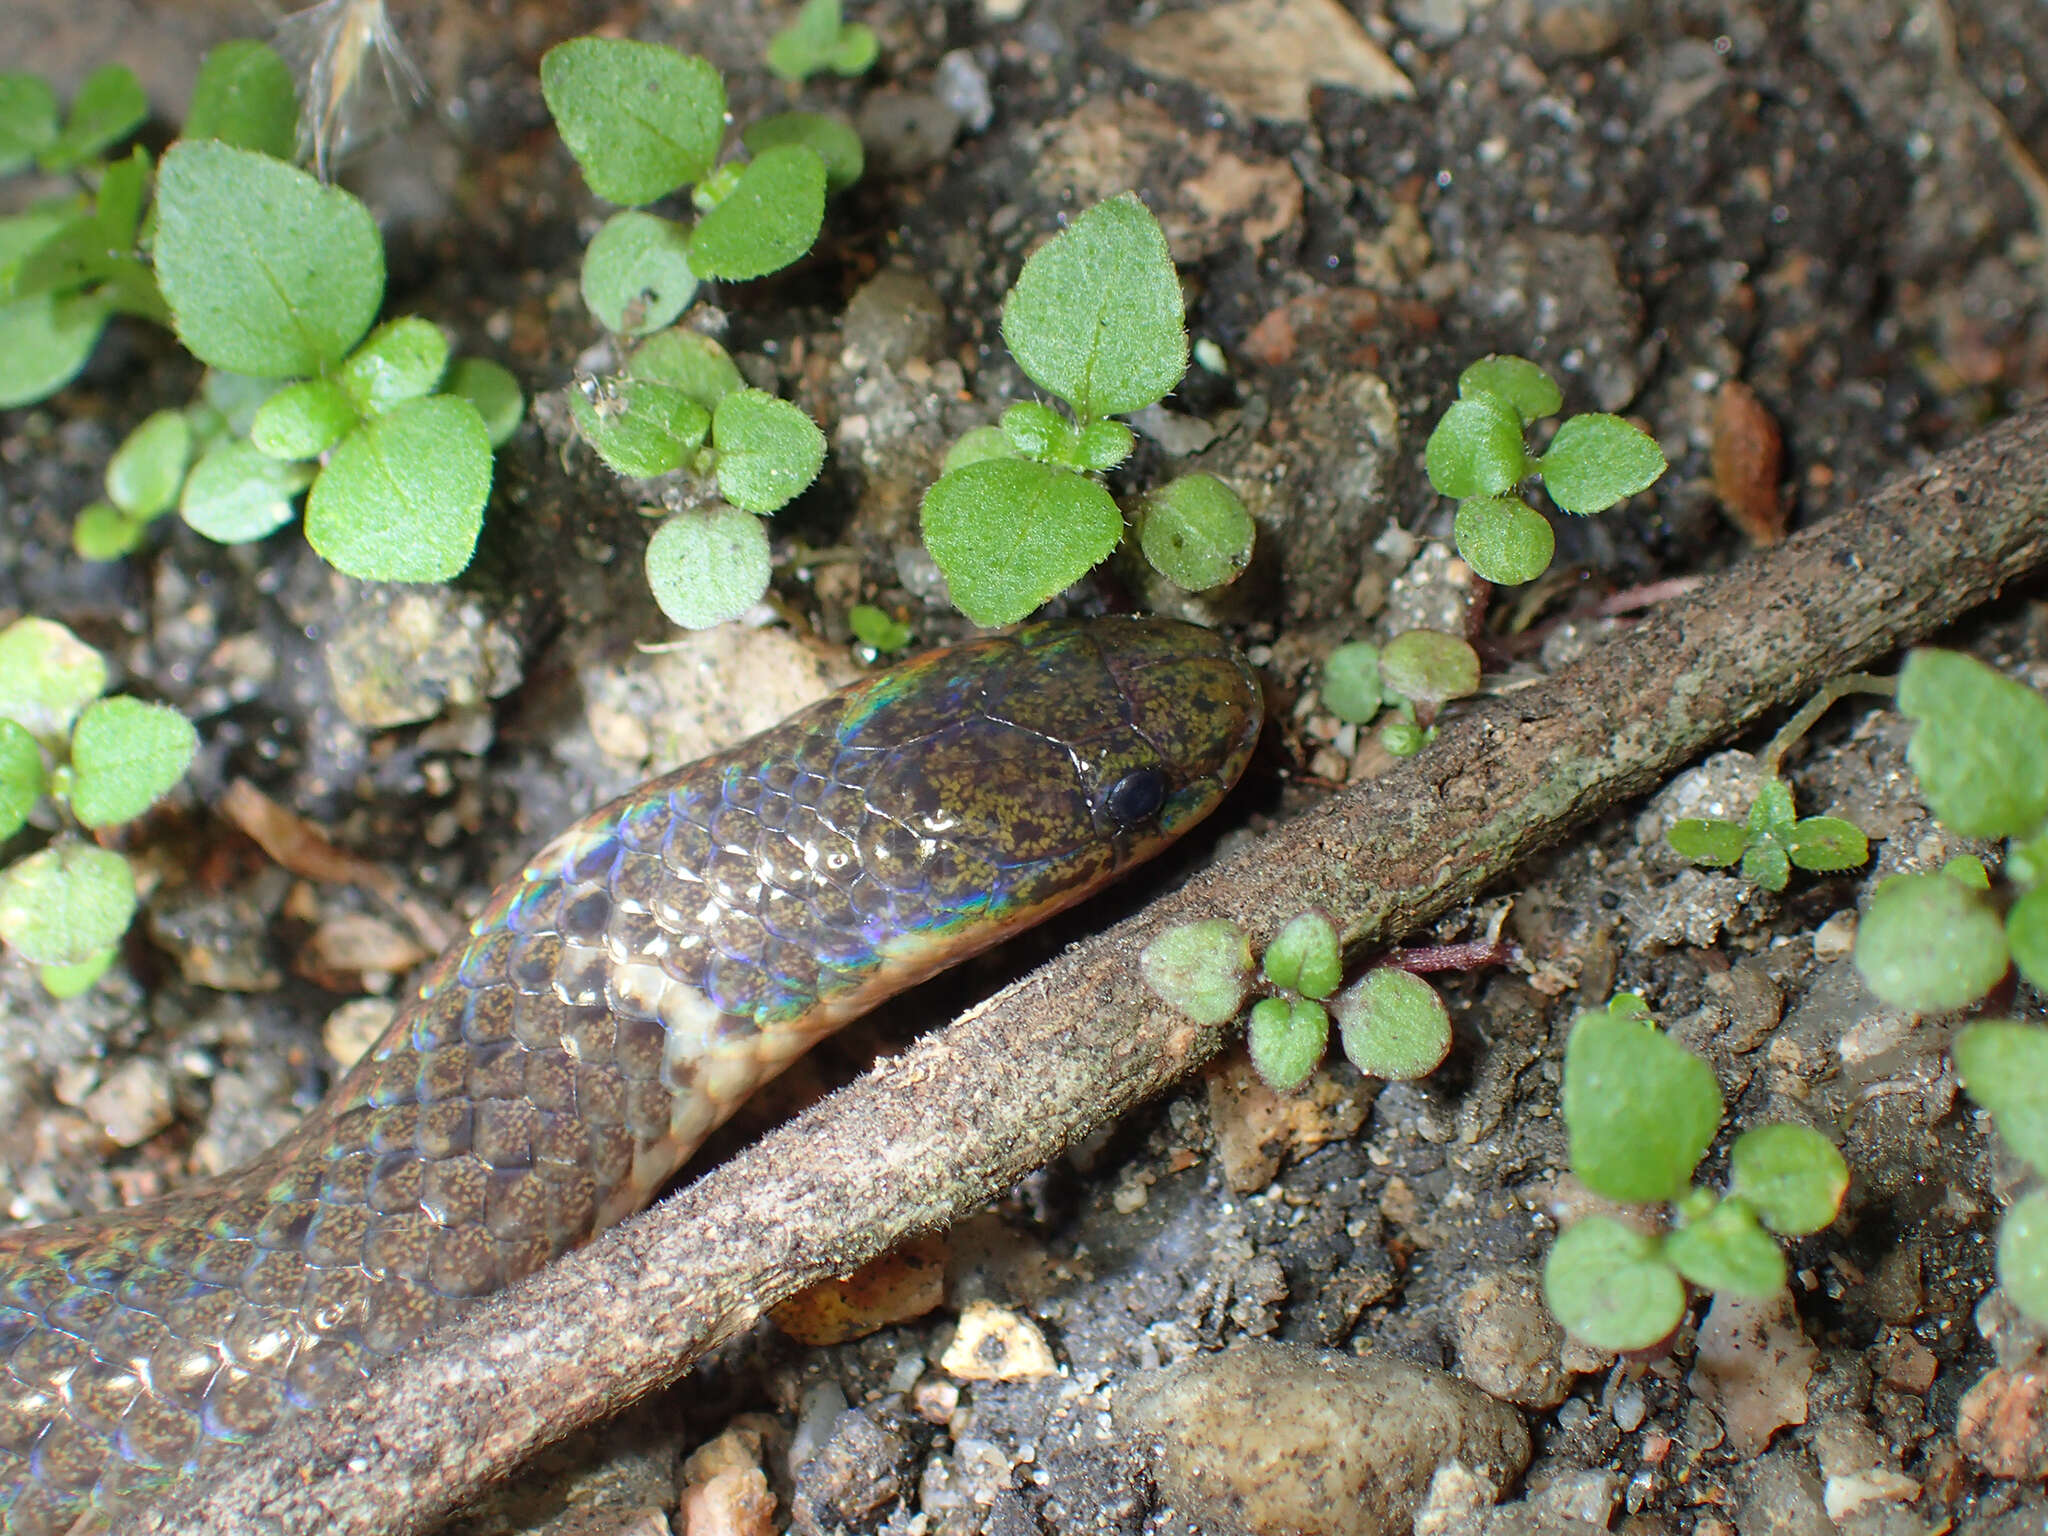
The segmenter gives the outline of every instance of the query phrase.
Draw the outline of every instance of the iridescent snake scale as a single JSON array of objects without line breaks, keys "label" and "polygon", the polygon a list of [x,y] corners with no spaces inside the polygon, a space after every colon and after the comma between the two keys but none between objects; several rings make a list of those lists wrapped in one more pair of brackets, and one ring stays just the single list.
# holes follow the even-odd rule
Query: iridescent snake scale
[{"label": "iridescent snake scale", "polygon": [[1087,895],[1206,816],[1243,769],[1262,718],[1256,678],[1226,642],[1202,629],[1159,619],[1045,623],[927,654],[873,675],[742,744],[643,785],[571,826],[495,894],[466,939],[440,958],[376,1045],[297,1129],[254,1164],[156,1203],[0,1236],[0,1531],[45,1536],[108,1516],[197,1466],[209,1445],[258,1437],[284,1416],[330,1399],[449,1317],[643,1205],[740,1101],[816,1041],[896,991]]}]

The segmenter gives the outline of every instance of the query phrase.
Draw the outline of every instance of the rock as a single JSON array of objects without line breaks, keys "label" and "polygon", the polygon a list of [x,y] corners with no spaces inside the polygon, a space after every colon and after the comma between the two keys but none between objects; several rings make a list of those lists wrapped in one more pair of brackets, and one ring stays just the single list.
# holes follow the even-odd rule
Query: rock
[{"label": "rock", "polygon": [[862,285],[849,300],[842,325],[842,365],[851,371],[877,367],[896,369],[915,359],[933,360],[945,350],[948,318],[942,301],[922,274],[895,268],[884,268]]},{"label": "rock", "polygon": [[866,154],[868,175],[881,179],[907,176],[940,162],[948,153],[961,127],[961,117],[950,107],[932,96],[914,92],[881,90],[866,95],[854,124]]},{"label": "rock", "polygon": [[174,1103],[169,1072],[159,1063],[146,1057],[130,1058],[82,1101],[81,1108],[118,1147],[136,1147],[168,1127],[174,1118]]},{"label": "rock", "polygon": [[1560,1359],[1565,1335],[1544,1304],[1540,1281],[1532,1272],[1507,1270],[1485,1276],[1468,1286],[1457,1299],[1453,1324],[1461,1375],[1491,1396],[1528,1408],[1548,1411],[1562,1403],[1569,1389],[1569,1378]]},{"label": "rock", "polygon": [[759,1429],[730,1428],[692,1453],[682,1466],[683,1489],[679,1505],[679,1536],[774,1536],[776,1502],[761,1463],[764,1445]]},{"label": "rock", "polygon": [[1142,1374],[1118,1398],[1114,1418],[1124,1436],[1152,1441],[1160,1491],[1190,1518],[1253,1536],[1405,1536],[1439,1473],[1458,1467],[1493,1501],[1529,1460],[1529,1438],[1518,1416],[1464,1381],[1411,1362],[1260,1341],[1190,1358],[1162,1372]]},{"label": "rock", "polygon": [[815,1348],[866,1337],[887,1326],[926,1315],[944,1302],[948,1244],[944,1235],[927,1235],[913,1239],[845,1277],[821,1282],[771,1309],[770,1316],[775,1325],[798,1342]]},{"label": "rock", "polygon": [[345,1072],[371,1048],[389,1025],[396,1012],[396,1002],[385,998],[359,998],[342,1005],[329,1014],[322,1027],[322,1042],[332,1065],[338,1071]]},{"label": "rock", "polygon": [[2030,1368],[2015,1370],[2000,1366],[1987,1372],[1964,1396],[1957,1410],[1956,1443],[1966,1458],[1991,1476],[2033,1480],[2048,1476],[2048,1381],[2048,1370]]},{"label": "rock", "polygon": [[1362,1126],[1376,1096],[1377,1084],[1341,1080],[1319,1071],[1302,1092],[1286,1095],[1275,1093],[1260,1080],[1243,1053],[1233,1053],[1210,1067],[1206,1074],[1208,1108],[1224,1178],[1232,1190],[1245,1193],[1265,1188],[1277,1175],[1283,1162],[1303,1155],[1327,1143],[1348,1138]]},{"label": "rock", "polygon": [[822,1536],[849,1526],[866,1527],[873,1516],[905,1495],[918,1454],[917,1444],[866,1408],[842,1413],[835,1422],[830,1440],[795,1472],[791,1530],[795,1536]]},{"label": "rock", "polygon": [[1760,1303],[1724,1294],[1716,1297],[1699,1332],[1696,1366],[1688,1384],[1721,1417],[1730,1447],[1742,1456],[1760,1454],[1778,1428],[1807,1422],[1809,1386],[1818,1354],[1782,1295]]},{"label": "rock", "polygon": [[511,692],[522,680],[519,641],[502,621],[488,616],[477,600],[445,586],[393,586],[359,582],[323,651],[336,704],[352,723],[370,730],[429,720],[449,706],[473,706]]},{"label": "rock", "polygon": [[1826,1512],[1821,1482],[1797,1455],[1788,1451],[1773,1451],[1756,1461],[1735,1514],[1738,1536],[1834,1536],[1834,1528]]},{"label": "rock", "polygon": [[1042,1332],[1027,1317],[987,1301],[976,1301],[964,1309],[954,1338],[939,1359],[940,1368],[960,1380],[1019,1381],[1056,1374],[1057,1364]]}]

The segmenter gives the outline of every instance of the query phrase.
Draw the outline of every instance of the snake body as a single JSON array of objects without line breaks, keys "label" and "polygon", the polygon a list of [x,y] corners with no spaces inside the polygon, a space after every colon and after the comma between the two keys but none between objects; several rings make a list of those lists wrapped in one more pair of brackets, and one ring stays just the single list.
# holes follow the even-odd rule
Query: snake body
[{"label": "snake body", "polygon": [[1169,620],[1051,622],[937,651],[874,674],[744,743],[641,786],[558,835],[491,899],[466,939],[440,958],[376,1044],[295,1131],[251,1166],[153,1203],[0,1236],[0,1531],[47,1536],[119,1511],[197,1466],[211,1444],[257,1438],[287,1415],[332,1399],[452,1315],[643,1205],[745,1096],[820,1038],[905,986],[1086,895],[1205,816],[1243,769],[1261,718],[1256,679],[1221,638]]}]

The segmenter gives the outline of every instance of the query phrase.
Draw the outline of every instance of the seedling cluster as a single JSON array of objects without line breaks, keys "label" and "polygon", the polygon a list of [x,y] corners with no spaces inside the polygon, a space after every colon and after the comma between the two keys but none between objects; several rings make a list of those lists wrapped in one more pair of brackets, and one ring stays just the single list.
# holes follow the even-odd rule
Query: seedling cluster
[{"label": "seedling cluster", "polygon": [[1436,718],[1444,703],[1478,691],[1481,669],[1477,652],[1463,639],[1437,631],[1413,630],[1394,637],[1383,649],[1366,642],[1352,642],[1335,648],[1324,664],[1321,687],[1322,704],[1341,720],[1363,727],[1385,712],[1391,717],[1380,728],[1381,745],[1394,757],[1414,756],[1436,736]]},{"label": "seedling cluster", "polygon": [[0,849],[31,827],[48,834],[41,847],[0,868],[0,940],[37,967],[43,986],[58,996],[73,996],[91,986],[111,963],[137,906],[135,879],[127,859],[84,835],[107,831],[140,816],[183,777],[197,747],[195,728],[177,710],[124,695],[102,697],[108,678],[105,659],[61,624],[26,617],[0,631]]}]

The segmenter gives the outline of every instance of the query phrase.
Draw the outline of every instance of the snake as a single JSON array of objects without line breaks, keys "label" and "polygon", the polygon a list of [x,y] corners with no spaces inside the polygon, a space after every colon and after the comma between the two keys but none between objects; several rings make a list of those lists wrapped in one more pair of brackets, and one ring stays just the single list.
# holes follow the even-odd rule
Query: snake
[{"label": "snake", "polygon": [[377,1041],[294,1130],[253,1162],[150,1203],[0,1234],[0,1532],[44,1536],[108,1526],[228,1445],[256,1440],[289,1416],[332,1402],[461,1311],[647,1204],[746,1097],[811,1046],[893,994],[1086,897],[1206,817],[1243,772],[1263,720],[1258,678],[1227,639],[1167,618],[1049,620],[928,652],[872,673],[746,741],[640,785],[559,833],[489,898],[463,938],[429,967]]}]

